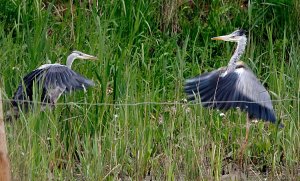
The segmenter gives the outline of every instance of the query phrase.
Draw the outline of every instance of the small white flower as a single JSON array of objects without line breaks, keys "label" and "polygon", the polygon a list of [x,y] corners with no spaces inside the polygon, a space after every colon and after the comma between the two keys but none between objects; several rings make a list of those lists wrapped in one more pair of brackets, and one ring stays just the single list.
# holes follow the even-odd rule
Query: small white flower
[{"label": "small white flower", "polygon": [[224,113],[220,113],[220,117],[224,117],[226,115]]},{"label": "small white flower", "polygon": [[161,125],[164,123],[164,119],[162,115],[160,115],[158,119],[158,124]]},{"label": "small white flower", "polygon": [[186,113],[189,113],[191,110],[188,106],[185,110]]}]

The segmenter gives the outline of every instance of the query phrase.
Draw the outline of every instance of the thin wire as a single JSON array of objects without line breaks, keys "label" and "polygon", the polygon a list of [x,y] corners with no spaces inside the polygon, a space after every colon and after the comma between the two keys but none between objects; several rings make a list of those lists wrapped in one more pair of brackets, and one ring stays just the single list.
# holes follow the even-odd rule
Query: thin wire
[{"label": "thin wire", "polygon": [[[201,101],[195,102],[189,102],[189,103],[185,100],[180,100],[182,101],[164,102],[150,102],[152,101],[146,102],[148,101],[142,102],[122,103],[90,103],[78,102],[58,103],[54,104],[57,106],[70,105],[80,105],[99,106],[130,106],[149,105],[193,105],[208,104],[227,103],[264,103],[269,102],[271,101],[258,101],[254,102],[250,101],[213,101],[199,102]],[[19,103],[27,103],[44,104],[46,103],[38,101],[22,100],[17,100],[17,101],[13,99],[0,99],[4,102],[8,102],[15,101]],[[293,98],[295,99],[289,98],[290,99],[286,98],[288,99],[284,99],[272,100],[271,102],[276,102],[295,101],[300,101],[300,99]]]}]

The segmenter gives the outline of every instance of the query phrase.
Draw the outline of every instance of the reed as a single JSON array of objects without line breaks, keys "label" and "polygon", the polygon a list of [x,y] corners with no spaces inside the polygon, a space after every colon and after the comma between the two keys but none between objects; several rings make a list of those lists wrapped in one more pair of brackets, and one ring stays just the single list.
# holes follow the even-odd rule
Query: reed
[{"label": "reed", "polygon": [[[62,97],[59,102],[67,105],[58,105],[54,111],[40,112],[38,108],[26,113],[22,113],[18,120],[7,123],[7,135],[13,180],[48,180],[52,178],[56,180],[101,180],[132,179],[139,180],[153,178],[157,180],[219,180],[231,177],[247,177],[251,179],[298,179],[300,147],[299,117],[300,84],[299,79],[300,35],[298,30],[299,4],[297,0],[290,1],[260,0],[253,1],[233,0],[177,1],[173,4],[168,0],[155,1],[143,0],[135,2],[130,0],[76,1],[17,1],[8,0],[1,2],[0,45],[0,80],[3,86],[5,99],[11,98],[23,76],[40,65],[51,62],[65,63],[66,57],[72,50],[79,50],[97,56],[100,60],[96,62],[75,62],[72,69],[96,81],[96,86],[85,93],[77,92]],[[235,111],[228,112],[225,117],[221,117],[218,111],[205,109],[198,105],[184,104],[163,105],[157,104],[125,105],[129,103],[150,102],[182,102],[185,97],[182,87],[185,79],[226,65],[233,51],[233,44],[209,41],[211,37],[228,33],[240,27],[248,30],[249,45],[242,60],[247,63],[270,92],[272,99],[277,100],[274,105],[278,117],[286,126],[282,129],[277,129],[276,125],[260,122],[252,125],[242,167],[237,164],[238,152],[245,135],[246,114]],[[98,103],[115,104],[95,106],[89,105]],[[10,108],[7,101],[4,110]]]}]

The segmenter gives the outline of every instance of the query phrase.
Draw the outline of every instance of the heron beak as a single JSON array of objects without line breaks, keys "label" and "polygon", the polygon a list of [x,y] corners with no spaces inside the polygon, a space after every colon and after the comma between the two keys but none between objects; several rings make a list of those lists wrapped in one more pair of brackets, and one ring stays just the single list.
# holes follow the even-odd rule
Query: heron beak
[{"label": "heron beak", "polygon": [[219,37],[214,37],[210,39],[212,40],[219,40],[228,41],[229,37],[227,36],[217,36]]},{"label": "heron beak", "polygon": [[97,60],[97,57],[91,55],[85,54],[83,54],[80,58],[84,59],[93,60]]}]

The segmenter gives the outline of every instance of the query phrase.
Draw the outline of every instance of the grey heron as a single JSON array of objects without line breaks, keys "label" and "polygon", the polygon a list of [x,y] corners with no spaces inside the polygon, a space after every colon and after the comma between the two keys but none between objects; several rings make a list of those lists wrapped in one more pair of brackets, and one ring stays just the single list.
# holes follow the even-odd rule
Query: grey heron
[{"label": "grey heron", "polygon": [[233,42],[237,42],[237,47],[227,66],[205,73],[193,78],[186,80],[184,88],[188,98],[188,100],[192,101],[200,97],[202,106],[226,111],[231,108],[239,108],[243,111],[247,112],[247,122],[245,143],[248,139],[249,127],[249,119],[256,119],[268,121],[275,123],[276,119],[275,113],[272,104],[269,93],[260,82],[252,71],[243,62],[239,61],[245,49],[247,42],[247,38],[244,30],[240,29],[235,31],[228,35],[215,37],[211,40],[220,40]]},{"label": "grey heron", "polygon": [[54,106],[60,96],[64,93],[73,91],[78,90],[82,90],[94,85],[93,81],[85,78],[81,75],[72,70],[71,67],[75,59],[83,59],[96,60],[97,57],[83,53],[79,51],[73,51],[67,58],[66,65],[62,65],[57,63],[53,64],[45,64],[39,67],[26,75],[18,86],[17,90],[14,94],[12,104],[14,106],[14,110],[17,110],[18,106],[24,106],[26,109],[33,99],[34,89],[41,90],[41,101],[43,104],[43,106],[50,105],[50,107]]}]

